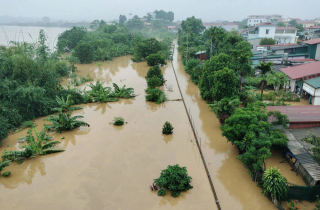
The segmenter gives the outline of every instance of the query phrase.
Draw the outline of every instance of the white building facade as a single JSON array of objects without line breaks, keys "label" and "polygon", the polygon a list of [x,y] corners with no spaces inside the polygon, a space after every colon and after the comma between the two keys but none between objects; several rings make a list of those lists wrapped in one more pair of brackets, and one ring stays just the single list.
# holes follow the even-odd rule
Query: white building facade
[{"label": "white building facade", "polygon": [[250,26],[254,26],[258,25],[262,23],[271,23],[273,19],[278,19],[282,17],[281,15],[250,15],[249,17],[248,15],[247,25]]}]

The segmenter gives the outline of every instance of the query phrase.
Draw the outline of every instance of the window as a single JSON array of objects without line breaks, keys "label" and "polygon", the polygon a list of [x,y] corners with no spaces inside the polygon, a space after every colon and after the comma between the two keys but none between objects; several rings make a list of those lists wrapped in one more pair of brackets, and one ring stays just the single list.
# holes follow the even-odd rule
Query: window
[{"label": "window", "polygon": [[251,49],[253,49],[253,45],[251,45]]},{"label": "window", "polygon": [[269,29],[266,29],[266,34],[269,34]]},{"label": "window", "polygon": [[248,21],[251,22],[251,20]]},{"label": "window", "polygon": [[262,20],[260,20],[260,23],[262,23]]}]

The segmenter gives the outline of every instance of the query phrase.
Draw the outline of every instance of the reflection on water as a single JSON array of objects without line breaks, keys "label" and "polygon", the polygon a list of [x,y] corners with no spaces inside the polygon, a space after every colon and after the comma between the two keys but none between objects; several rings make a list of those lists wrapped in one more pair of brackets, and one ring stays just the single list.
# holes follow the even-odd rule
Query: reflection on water
[{"label": "reflection on water", "polygon": [[[86,76],[89,72],[95,81],[106,82],[105,86],[112,86],[112,83],[116,83],[120,86],[132,87],[138,96],[132,99],[122,99],[117,102],[83,104],[83,110],[77,110],[73,114],[85,116],[82,120],[90,124],[90,128],[82,128],[60,133],[51,133],[55,140],[62,142],[54,148],[66,150],[63,152],[29,159],[20,165],[13,163],[7,168],[13,173],[8,178],[0,178],[0,184],[1,194],[0,199],[1,207],[5,209],[19,209],[23,208],[36,209],[43,205],[47,209],[166,209],[170,208],[181,209],[216,209],[215,201],[195,142],[182,101],[168,101],[160,105],[145,101],[145,90],[147,86],[145,77],[149,68],[145,62],[134,63],[130,60],[130,56],[123,56],[107,62],[103,62],[100,69],[94,64],[78,64],[78,75]],[[181,194],[178,198],[172,198],[169,192],[163,197],[157,195],[149,190],[149,186],[167,166],[175,164],[187,167],[188,173],[193,179],[192,184],[194,188]],[[172,85],[173,93],[163,88],[169,100],[181,98],[170,61],[167,66],[161,68],[167,81],[166,85]],[[0,147],[0,154],[6,149],[13,150],[18,146],[17,139],[26,135],[27,129],[19,133],[10,134],[7,140],[2,141],[4,145],[10,144],[16,146],[6,147]],[[162,134],[162,127],[167,120],[174,126],[174,133],[166,138]],[[110,124],[114,117],[123,117],[127,123],[122,126],[114,126]],[[38,130],[43,129],[43,117],[36,120]]]}]

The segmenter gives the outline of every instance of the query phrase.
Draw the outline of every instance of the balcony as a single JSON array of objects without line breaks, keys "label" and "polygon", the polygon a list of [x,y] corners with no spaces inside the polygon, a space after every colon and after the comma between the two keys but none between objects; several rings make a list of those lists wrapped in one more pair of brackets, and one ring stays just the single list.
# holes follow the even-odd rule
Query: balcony
[{"label": "balcony", "polygon": [[260,37],[259,36],[259,34],[248,34],[248,39],[252,39]]}]

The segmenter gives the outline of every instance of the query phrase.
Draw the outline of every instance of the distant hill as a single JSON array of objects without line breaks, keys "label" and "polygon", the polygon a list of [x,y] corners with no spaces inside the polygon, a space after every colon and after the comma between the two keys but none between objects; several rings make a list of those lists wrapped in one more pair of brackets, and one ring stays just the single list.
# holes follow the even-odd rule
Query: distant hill
[{"label": "distant hill", "polygon": [[41,21],[41,19],[39,18],[23,17],[14,17],[6,15],[2,16],[0,16],[0,24],[4,24],[11,23],[15,22],[20,23],[34,22]]}]

